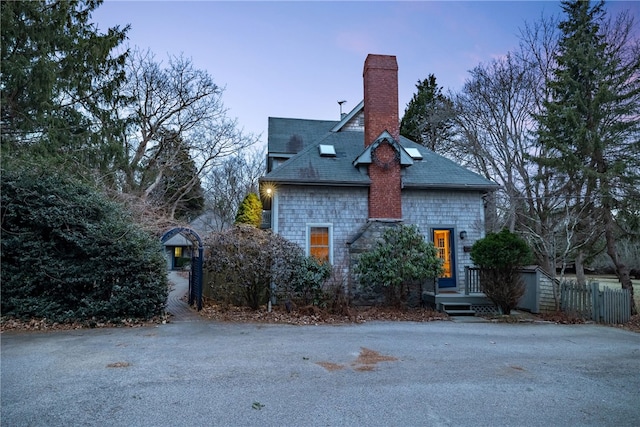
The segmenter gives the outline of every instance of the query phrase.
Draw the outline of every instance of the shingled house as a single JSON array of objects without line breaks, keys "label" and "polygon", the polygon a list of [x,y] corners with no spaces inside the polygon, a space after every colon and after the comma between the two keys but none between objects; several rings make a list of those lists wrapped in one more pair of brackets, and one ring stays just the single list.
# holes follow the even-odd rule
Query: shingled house
[{"label": "shingled house", "polygon": [[400,223],[417,225],[426,238],[434,242],[444,263],[445,273],[430,292],[434,295],[432,303],[437,304],[435,295],[465,295],[465,266],[472,265],[468,251],[474,241],[484,236],[485,209],[483,195],[496,189],[497,185],[399,134],[399,122],[397,64],[395,56],[370,54],[364,64],[364,100],[351,111],[335,121],[269,117],[267,173],[260,181],[268,227],[288,239],[301,245],[308,253],[341,268],[349,280],[349,294],[354,304],[370,304],[376,297],[365,294],[349,273],[361,252],[367,250],[386,228]]}]

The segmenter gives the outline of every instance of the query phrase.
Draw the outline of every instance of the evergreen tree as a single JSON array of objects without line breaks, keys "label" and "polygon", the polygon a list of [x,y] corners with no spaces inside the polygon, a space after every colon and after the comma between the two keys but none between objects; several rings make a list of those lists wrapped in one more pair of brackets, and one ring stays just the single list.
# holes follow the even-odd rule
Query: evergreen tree
[{"label": "evergreen tree", "polygon": [[621,229],[616,220],[616,213],[628,209],[628,198],[636,196],[640,183],[640,128],[637,118],[640,113],[640,56],[638,52],[638,40],[631,39],[629,29],[607,34],[603,0],[593,6],[587,1],[562,1],[562,7],[567,16],[560,24],[561,37],[555,58],[556,66],[548,85],[551,97],[543,103],[543,112],[538,116],[540,144],[556,155],[536,159],[540,164],[551,168],[565,182],[563,190],[568,202],[575,211],[585,212],[584,227],[601,227],[604,232],[608,254],[611,258],[623,287],[631,291],[632,313],[636,312],[629,269],[619,258],[616,243]]},{"label": "evergreen tree", "polygon": [[204,209],[204,193],[195,163],[190,154],[188,145],[179,134],[173,131],[163,129],[159,132],[160,136],[160,142],[150,150],[150,157],[141,165],[142,187],[147,189],[147,198],[157,206],[165,209],[171,218],[183,219],[196,218]]},{"label": "evergreen tree", "polygon": [[475,242],[471,249],[471,260],[481,268],[480,275],[480,281],[483,291],[491,301],[495,303],[501,310],[503,314],[509,315],[512,309],[516,307],[526,289],[520,274],[517,270],[531,262],[532,258],[532,253],[526,242],[515,234],[504,228],[500,233],[489,233],[486,237]]},{"label": "evergreen tree", "polygon": [[237,224],[248,224],[256,227],[260,227],[262,220],[262,204],[259,197],[256,193],[249,193],[242,202],[239,207],[235,222]]},{"label": "evergreen tree", "polygon": [[431,73],[426,80],[420,81],[416,84],[417,91],[405,109],[405,113],[401,121],[400,134],[434,151],[442,153],[448,149],[448,142],[452,136],[454,110],[452,101],[442,94],[442,88],[437,85],[435,76]]},{"label": "evergreen tree", "polygon": [[111,27],[104,35],[99,33],[97,27],[89,22],[91,12],[101,4],[102,0],[70,1],[48,1],[21,1],[3,2],[1,10],[1,121],[3,162],[24,154],[23,158],[34,162],[57,159],[60,164],[69,163],[77,174],[79,167],[106,167],[122,158],[121,146],[114,142],[114,136],[122,133],[125,124],[116,119],[117,108],[124,100],[120,98],[118,90],[125,77],[123,68],[127,53],[114,54],[114,49],[124,41],[128,28]]}]

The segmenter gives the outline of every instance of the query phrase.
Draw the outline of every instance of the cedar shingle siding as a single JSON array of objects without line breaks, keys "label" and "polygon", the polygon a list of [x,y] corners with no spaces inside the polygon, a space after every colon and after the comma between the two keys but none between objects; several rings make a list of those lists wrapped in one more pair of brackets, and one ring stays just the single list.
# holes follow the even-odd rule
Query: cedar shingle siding
[{"label": "cedar shingle siding", "polygon": [[[399,129],[397,94],[397,67],[395,57],[370,55],[365,66],[365,100],[339,120],[331,121],[279,118],[269,118],[267,173],[259,182],[275,186],[275,195],[272,201],[272,226],[275,232],[308,249],[309,227],[314,224],[330,225],[333,264],[339,266],[347,273],[351,262],[349,251],[350,245],[364,251],[358,239],[377,219],[383,228],[392,223],[416,224],[428,240],[432,239],[432,228],[453,229],[457,288],[462,290],[464,286],[464,267],[472,264],[464,248],[483,236],[485,219],[483,195],[496,189],[497,185],[424,147],[398,135]],[[350,292],[354,303],[372,301],[372,296],[361,294],[352,279]],[[335,156],[320,155],[319,144],[334,146]],[[406,148],[413,148],[419,152],[421,159],[411,158]],[[462,230],[468,233],[464,242],[457,237]],[[365,127],[361,127],[363,114]],[[368,238],[366,245],[372,245]]]}]

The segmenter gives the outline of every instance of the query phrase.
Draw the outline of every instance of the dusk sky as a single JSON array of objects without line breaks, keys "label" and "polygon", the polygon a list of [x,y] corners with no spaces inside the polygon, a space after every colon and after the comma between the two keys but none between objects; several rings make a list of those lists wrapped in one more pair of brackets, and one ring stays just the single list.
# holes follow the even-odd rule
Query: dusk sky
[{"label": "dusk sky", "polygon": [[[266,144],[268,116],[328,120],[339,119],[339,100],[346,100],[342,110],[347,113],[363,99],[362,70],[368,53],[395,55],[398,61],[400,118],[415,91],[417,82],[434,73],[438,84],[446,90],[460,90],[474,67],[517,49],[520,29],[540,20],[541,16],[557,16],[562,13],[559,1],[418,1],[396,2],[360,1],[344,2],[306,2],[132,1],[106,0],[94,13],[92,19],[103,32],[110,26],[131,24],[128,45],[155,52],[156,59],[166,61],[168,54],[191,58],[196,68],[206,70],[217,85],[226,88],[222,99],[230,117],[237,119],[239,127],[250,133],[261,134],[261,145]],[[640,3],[635,1],[608,1],[605,6],[610,15],[626,9],[640,19]]]}]

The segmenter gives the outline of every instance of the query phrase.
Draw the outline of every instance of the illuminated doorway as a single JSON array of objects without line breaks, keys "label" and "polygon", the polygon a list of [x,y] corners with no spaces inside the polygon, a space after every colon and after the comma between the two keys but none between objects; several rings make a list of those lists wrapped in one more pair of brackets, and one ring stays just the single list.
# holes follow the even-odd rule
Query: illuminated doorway
[{"label": "illuminated doorway", "polygon": [[445,229],[433,229],[433,241],[436,248],[438,257],[443,260],[443,267],[444,271],[442,275],[438,280],[438,288],[452,288],[456,287],[456,281],[454,247],[454,242],[453,237],[454,235],[452,227]]}]

